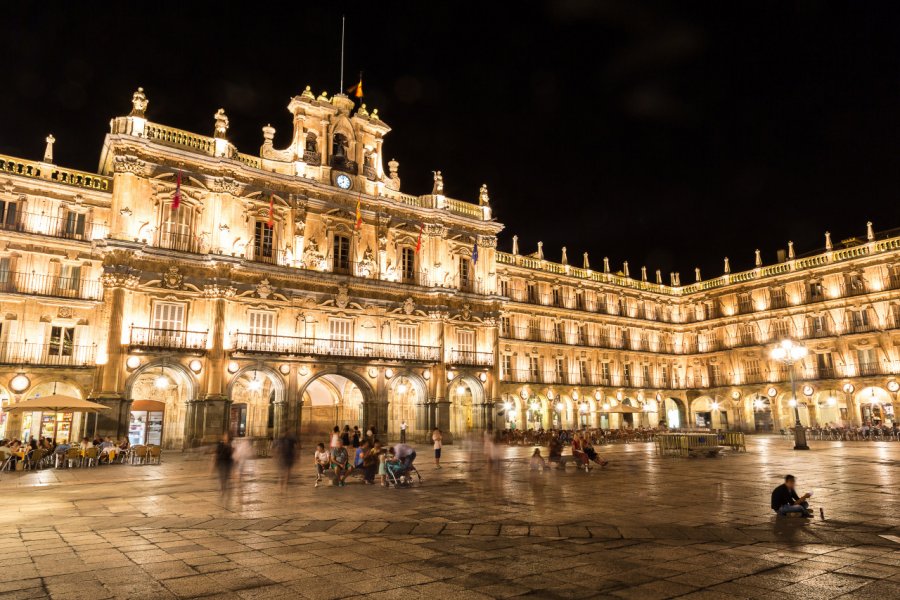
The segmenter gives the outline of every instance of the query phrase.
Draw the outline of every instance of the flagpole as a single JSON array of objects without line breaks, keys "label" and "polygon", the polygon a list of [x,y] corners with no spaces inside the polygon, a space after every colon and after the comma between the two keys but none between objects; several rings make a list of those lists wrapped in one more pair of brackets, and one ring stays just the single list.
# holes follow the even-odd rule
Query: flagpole
[{"label": "flagpole", "polygon": [[342,27],[341,44],[340,67],[340,80],[339,93],[343,93],[344,85],[343,86],[344,78],[344,50],[345,28],[345,15],[342,15]]}]

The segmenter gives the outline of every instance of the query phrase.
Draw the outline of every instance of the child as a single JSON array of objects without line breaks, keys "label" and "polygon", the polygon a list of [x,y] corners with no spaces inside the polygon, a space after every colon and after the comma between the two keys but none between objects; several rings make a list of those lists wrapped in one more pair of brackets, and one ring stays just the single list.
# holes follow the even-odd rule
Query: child
[{"label": "child", "polygon": [[387,478],[387,462],[394,459],[393,454],[388,455],[388,453],[382,453],[380,456],[380,460],[378,470],[378,474],[380,479],[380,483],[382,487],[388,487]]},{"label": "child", "polygon": [[324,443],[319,443],[315,453],[316,479],[314,487],[318,487],[323,473],[330,468],[330,454],[327,450],[326,452]]},{"label": "child", "polygon": [[540,448],[535,448],[535,449],[530,460],[530,469],[542,471],[546,468],[546,464],[541,454]]}]

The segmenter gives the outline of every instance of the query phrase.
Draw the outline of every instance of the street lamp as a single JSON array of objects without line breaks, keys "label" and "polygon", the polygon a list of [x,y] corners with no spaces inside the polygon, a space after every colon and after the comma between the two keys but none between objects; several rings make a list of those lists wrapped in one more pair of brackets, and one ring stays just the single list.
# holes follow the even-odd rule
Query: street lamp
[{"label": "street lamp", "polygon": [[796,395],[796,386],[793,373],[795,364],[806,356],[808,350],[803,346],[795,343],[789,339],[785,339],[770,352],[770,357],[775,360],[785,365],[788,369],[791,386],[791,398],[789,403],[794,410],[795,416],[795,450],[808,450],[805,431],[802,425],[800,418],[799,408]]}]

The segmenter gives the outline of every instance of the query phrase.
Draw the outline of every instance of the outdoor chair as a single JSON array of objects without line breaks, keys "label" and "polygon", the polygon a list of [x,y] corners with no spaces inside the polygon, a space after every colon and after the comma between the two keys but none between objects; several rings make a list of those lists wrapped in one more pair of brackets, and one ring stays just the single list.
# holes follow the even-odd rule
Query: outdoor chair
[{"label": "outdoor chair", "polygon": [[147,447],[143,445],[136,445],[131,448],[130,459],[131,464],[136,464],[134,463],[142,464],[146,458]]},{"label": "outdoor chair", "polygon": [[40,447],[36,449],[31,451],[25,456],[25,462],[24,469],[28,469],[32,470],[39,469],[41,465],[41,461],[43,457],[43,451]]},{"label": "outdoor chair", "polygon": [[147,447],[147,452],[146,456],[147,464],[161,464],[161,450],[160,446],[156,445],[152,445]]},{"label": "outdoor chair", "polygon": [[81,451],[76,447],[71,447],[67,449],[63,457],[63,465],[68,468],[72,466],[76,463],[81,464],[82,459],[81,455]]},{"label": "outdoor chair", "polygon": [[82,467],[86,466],[89,467],[96,466],[98,462],[98,450],[95,446],[94,448],[89,448],[85,450],[81,465]]}]

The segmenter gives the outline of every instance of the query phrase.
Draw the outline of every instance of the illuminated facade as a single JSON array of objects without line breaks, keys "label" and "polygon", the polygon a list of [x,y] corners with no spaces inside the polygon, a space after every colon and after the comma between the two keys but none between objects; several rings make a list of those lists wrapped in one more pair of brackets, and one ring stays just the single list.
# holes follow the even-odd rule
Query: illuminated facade
[{"label": "illuminated facade", "polygon": [[[62,432],[93,432],[171,447],[186,447],[213,441],[225,431],[256,438],[288,431],[319,439],[337,422],[396,433],[405,419],[415,439],[440,426],[448,437],[498,427],[608,427],[697,424],[753,430],[786,427],[793,419],[787,373],[767,358],[770,347],[784,336],[803,340],[811,353],[796,369],[802,420],[809,423],[859,423],[866,418],[892,422],[900,358],[892,341],[900,323],[900,239],[874,236],[804,259],[788,255],[784,262],[689,285],[665,285],[611,269],[593,270],[545,260],[541,248],[532,256],[495,250],[502,225],[493,219],[486,186],[472,204],[447,197],[438,171],[430,195],[402,194],[397,161],[384,162],[383,138],[391,129],[377,116],[343,96],[314,96],[308,88],[288,104],[293,126],[287,148],[274,147],[275,129],[266,125],[258,157],[240,153],[228,140],[229,120],[222,109],[214,115],[211,138],[147,121],[148,100],[141,89],[133,95],[131,114],[112,119],[96,175],[55,167],[50,136],[43,162],[0,157],[2,228],[0,235],[0,397],[5,404],[54,392],[89,397],[110,407],[99,418],[62,415]],[[6,436],[52,430],[53,415],[3,416]]]}]

